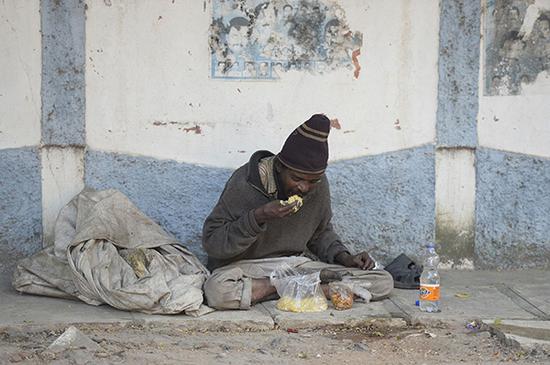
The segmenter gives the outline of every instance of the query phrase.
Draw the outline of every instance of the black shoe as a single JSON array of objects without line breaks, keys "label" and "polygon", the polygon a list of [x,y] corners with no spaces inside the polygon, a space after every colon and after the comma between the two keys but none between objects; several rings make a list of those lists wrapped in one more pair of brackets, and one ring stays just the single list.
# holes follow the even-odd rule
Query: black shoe
[{"label": "black shoe", "polygon": [[385,267],[385,270],[391,274],[394,280],[394,287],[401,289],[419,289],[420,285],[420,278],[422,271],[422,266],[417,266],[416,263],[404,254],[401,254]]}]

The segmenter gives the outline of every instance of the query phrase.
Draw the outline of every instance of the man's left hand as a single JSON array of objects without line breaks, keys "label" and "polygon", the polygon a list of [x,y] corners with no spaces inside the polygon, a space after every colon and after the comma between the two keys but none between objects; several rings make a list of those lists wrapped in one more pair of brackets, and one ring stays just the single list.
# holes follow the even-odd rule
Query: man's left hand
[{"label": "man's left hand", "polygon": [[346,252],[343,252],[336,256],[336,261],[347,267],[356,267],[365,270],[371,270],[375,265],[374,261],[365,250],[355,255],[352,255]]}]

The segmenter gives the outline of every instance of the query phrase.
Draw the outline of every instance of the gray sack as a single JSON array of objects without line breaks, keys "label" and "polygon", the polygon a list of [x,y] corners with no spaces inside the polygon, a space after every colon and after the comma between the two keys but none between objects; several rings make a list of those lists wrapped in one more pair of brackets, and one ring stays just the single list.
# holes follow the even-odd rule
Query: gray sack
[{"label": "gray sack", "polygon": [[183,312],[188,315],[197,316],[208,313],[213,310],[203,304],[202,285],[210,273],[194,255],[132,204],[129,199],[117,190],[96,191],[85,189],[70,201],[60,212],[55,225],[54,245],[46,248],[32,256],[21,260],[18,264],[13,277],[13,285],[18,292],[64,298],[77,298],[91,305],[100,305],[105,303],[122,310],[161,314],[174,314]]}]

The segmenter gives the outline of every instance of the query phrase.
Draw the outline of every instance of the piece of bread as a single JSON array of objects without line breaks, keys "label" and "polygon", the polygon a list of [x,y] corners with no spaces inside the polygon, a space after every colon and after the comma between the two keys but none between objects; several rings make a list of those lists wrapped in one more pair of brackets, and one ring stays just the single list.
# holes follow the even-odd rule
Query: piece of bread
[{"label": "piece of bread", "polygon": [[303,203],[303,198],[298,195],[293,195],[286,200],[282,200],[281,199],[280,204],[284,206],[297,202],[296,206],[293,208],[292,212],[295,213],[302,207]]}]

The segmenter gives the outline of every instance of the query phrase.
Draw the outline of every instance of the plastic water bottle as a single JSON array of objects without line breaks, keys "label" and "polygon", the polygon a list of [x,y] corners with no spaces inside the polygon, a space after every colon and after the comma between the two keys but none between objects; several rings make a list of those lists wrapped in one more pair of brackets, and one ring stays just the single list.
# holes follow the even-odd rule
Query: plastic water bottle
[{"label": "plastic water bottle", "polygon": [[426,247],[426,252],[423,270],[420,279],[420,292],[419,294],[420,310],[426,312],[440,312],[440,277],[438,271],[439,257],[435,249],[435,243],[429,243]]}]

